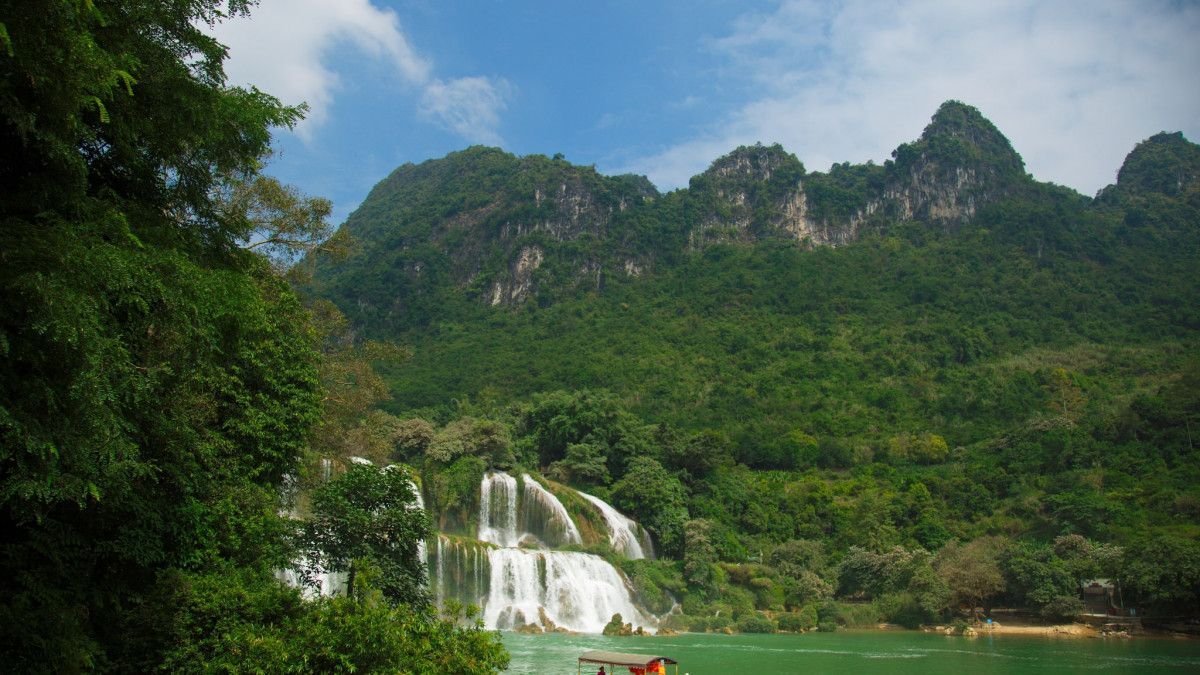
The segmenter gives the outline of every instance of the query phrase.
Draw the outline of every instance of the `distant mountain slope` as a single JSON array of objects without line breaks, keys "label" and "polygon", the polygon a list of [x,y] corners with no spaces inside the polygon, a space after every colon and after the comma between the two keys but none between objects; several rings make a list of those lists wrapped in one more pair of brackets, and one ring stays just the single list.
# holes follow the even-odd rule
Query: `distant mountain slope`
[{"label": "distant mountain slope", "polygon": [[1055,366],[1082,378],[1094,372],[1096,405],[1119,406],[1134,389],[1157,386],[1185,367],[1180,355],[1196,345],[1200,321],[1200,211],[1196,195],[1197,147],[1178,135],[1161,134],[1139,145],[1121,169],[1120,180],[1095,199],[1030,178],[1005,137],[973,108],[953,101],[942,105],[919,140],[900,146],[885,165],[836,165],[827,173],[811,173],[778,146],[739,147],[692,180],[688,188],[661,196],[643,177],[606,177],[559,160],[476,147],[441,159],[402,167],[378,185],[346,224],[362,249],[344,264],[320,263],[310,292],[334,300],[366,334],[400,340],[415,347],[413,360],[391,372],[396,410],[439,409],[453,400],[482,399],[501,404],[547,389],[610,388],[646,420],[728,433],[748,464],[765,467],[795,465],[787,439],[794,430],[876,452],[903,434],[936,433],[958,446],[989,442],[1039,420],[1053,396]]},{"label": "distant mountain slope", "polygon": [[316,292],[339,299],[363,325],[385,327],[388,332],[426,323],[449,304],[465,299],[489,305],[513,306],[534,300],[544,305],[570,291],[601,289],[610,278],[635,277],[715,243],[785,239],[807,246],[847,244],[867,232],[899,221],[914,221],[949,230],[973,219],[980,208],[1009,196],[1038,189],[1004,136],[974,108],[955,102],[943,104],[918,142],[901,145],[885,165],[835,165],[829,173],[807,173],[799,160],[778,146],[742,147],[719,159],[684,190],[663,196],[642,176],[604,177],[589,168],[539,156],[519,158],[495,149],[476,147],[417,165],[405,165],[377,185],[344,225],[362,246],[349,267],[320,266]]}]

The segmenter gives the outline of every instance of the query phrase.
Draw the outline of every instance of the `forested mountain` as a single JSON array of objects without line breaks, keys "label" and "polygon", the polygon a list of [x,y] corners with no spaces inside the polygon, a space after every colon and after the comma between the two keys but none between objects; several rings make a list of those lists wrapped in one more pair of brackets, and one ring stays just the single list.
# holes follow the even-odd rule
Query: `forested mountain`
[{"label": "forested mountain", "polygon": [[[1030,177],[1006,138],[974,108],[950,101],[939,109],[919,140],[901,145],[883,165],[836,164],[826,173],[811,172],[779,146],[742,147],[717,160],[684,189],[661,195],[641,176],[607,177],[565,161],[478,147],[394,171],[343,225],[357,249],[345,262],[317,259],[305,292],[335,302],[360,336],[398,341],[413,349],[403,364],[382,364],[393,395],[383,406],[395,416],[382,447],[441,476],[463,452],[496,467],[516,463],[593,491],[642,517],[672,556],[741,565],[811,541],[830,557],[812,570],[840,594],[873,594],[837,578],[850,556],[893,549],[962,553],[949,544],[1002,538],[1010,548],[985,547],[993,561],[1012,560],[1013,545],[1032,546],[1045,564],[1067,564],[1049,543],[1068,535],[1124,547],[1123,567],[1102,570],[1127,576],[1130,601],[1182,608],[1200,595],[1200,484],[1194,438],[1200,422],[1200,274],[1200,149],[1178,134],[1157,134],[1132,150],[1114,184],[1093,198]],[[742,580],[764,610],[763,584],[787,585],[774,573],[728,571],[729,578],[699,575],[700,598],[729,598],[738,574],[768,578],[756,588]],[[486,422],[491,451],[461,450],[423,459],[421,451]],[[1009,569],[1009,591],[992,589],[992,600],[1043,606],[1068,591],[1029,593]],[[1155,578],[1153,558],[1176,570]]]}]

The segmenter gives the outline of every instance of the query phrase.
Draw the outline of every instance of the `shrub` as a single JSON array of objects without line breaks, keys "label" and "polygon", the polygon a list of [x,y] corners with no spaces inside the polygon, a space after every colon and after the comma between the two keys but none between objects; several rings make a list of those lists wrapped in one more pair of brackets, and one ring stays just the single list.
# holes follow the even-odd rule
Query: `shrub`
[{"label": "shrub", "polygon": [[777,623],[764,615],[756,613],[757,614],[748,615],[739,620],[736,625],[737,631],[744,633],[774,633],[777,629]]},{"label": "shrub", "polygon": [[1045,618],[1051,620],[1072,620],[1084,611],[1084,604],[1079,598],[1072,596],[1057,596],[1044,605],[1040,610],[1040,614]]},{"label": "shrub", "polygon": [[779,631],[799,633],[810,630],[816,626],[816,617],[815,608],[810,614],[803,611],[798,612],[784,613],[777,616],[777,625]]}]

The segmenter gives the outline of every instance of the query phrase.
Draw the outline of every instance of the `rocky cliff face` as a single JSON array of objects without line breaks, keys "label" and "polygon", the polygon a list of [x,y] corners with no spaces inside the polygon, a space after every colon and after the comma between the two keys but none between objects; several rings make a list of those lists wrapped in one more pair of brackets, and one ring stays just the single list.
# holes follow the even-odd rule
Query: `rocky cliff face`
[{"label": "rocky cliff face", "polygon": [[[612,267],[593,243],[608,241],[613,219],[628,210],[646,206],[660,195],[645,177],[629,176],[603,177],[593,169],[542,156],[517,157],[497,149],[476,147],[417,165],[404,165],[375,187],[345,226],[359,245],[359,262],[379,270],[391,293],[362,293],[339,282],[336,271],[318,272],[318,284],[341,286],[331,290],[356,304],[363,313],[383,318],[408,316],[441,303],[448,288],[492,305],[519,305],[535,295],[542,277],[559,285],[597,283],[595,270]],[[617,267],[628,264],[631,274],[641,270],[641,262],[621,260]]]},{"label": "rocky cliff face", "polygon": [[971,220],[982,205],[1011,195],[1028,181],[1021,160],[1005,137],[974,108],[957,102],[947,102],[937,112],[919,140],[899,147],[886,165],[836,165],[827,173],[806,174],[798,160],[778,146],[743,147],[717,160],[707,172],[693,180],[690,190],[708,193],[712,209],[693,231],[688,243],[695,247],[714,240],[741,240],[780,235],[811,245],[840,245],[854,241],[868,224],[899,220],[917,221],[948,229]]},{"label": "rocky cliff face", "polygon": [[[329,265],[317,278],[327,296],[338,296],[378,320],[411,323],[413,316],[434,316],[449,298],[466,298],[490,306],[514,306],[571,292],[603,289],[607,279],[638,277],[687,254],[715,244],[787,239],[803,246],[838,246],[852,243],[868,231],[898,221],[913,221],[949,231],[971,220],[987,204],[1009,197],[1033,184],[1008,140],[974,108],[954,101],[941,106],[920,138],[899,147],[885,164],[836,164],[827,172],[808,173],[798,159],[777,145],[741,147],[718,159],[684,189],[662,197],[644,176],[602,176],[593,169],[542,156],[520,158],[496,149],[477,147],[417,165],[404,165],[379,184],[345,225],[361,246],[358,267],[374,270],[371,279],[343,278]],[[1177,175],[1147,179],[1177,189],[1194,183],[1196,172],[1183,160]],[[1174,147],[1167,139],[1151,148]]]}]

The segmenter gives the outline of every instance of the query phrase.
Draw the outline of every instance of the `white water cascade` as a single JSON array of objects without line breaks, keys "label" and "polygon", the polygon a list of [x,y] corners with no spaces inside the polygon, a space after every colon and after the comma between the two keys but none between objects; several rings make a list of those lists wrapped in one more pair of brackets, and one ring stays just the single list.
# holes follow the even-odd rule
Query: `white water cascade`
[{"label": "white water cascade", "polygon": [[[429,557],[431,583],[440,606],[451,598],[463,603],[480,605],[485,626],[492,629],[520,629],[531,625],[546,630],[599,633],[617,612],[625,622],[652,629],[657,619],[639,608],[626,577],[601,557],[586,553],[551,550],[558,546],[584,544],[579,528],[557,496],[528,474],[522,474],[520,481],[504,472],[488,472],[481,478],[477,540],[441,535]],[[596,505],[608,523],[610,517],[605,508],[614,513],[610,526],[610,540],[624,532],[630,543],[623,548],[613,545],[631,557],[645,557],[647,549],[641,545],[638,525],[602,502]]]},{"label": "white water cascade", "polygon": [[619,512],[609,504],[594,496],[579,491],[579,495],[598,508],[608,527],[610,543],[615,550],[630,559],[654,558],[653,546],[648,534],[638,523]]},{"label": "white water cascade", "polygon": [[558,546],[568,544],[582,544],[582,538],[578,529],[564,506],[555,496],[527,474],[523,474],[522,479],[524,491],[523,496],[522,524],[527,532],[536,532],[542,541],[551,546]]},{"label": "white water cascade", "polygon": [[600,633],[615,613],[620,613],[625,621],[638,626],[653,626],[655,621],[638,608],[621,574],[601,557],[583,553],[556,551],[534,551],[508,548],[489,550],[490,582],[483,618],[489,628],[512,629],[528,624],[551,625],[577,632]]},{"label": "white water cascade", "polygon": [[515,478],[503,472],[486,473],[481,483],[478,540],[504,547],[516,546],[519,541],[517,529],[517,482]]},{"label": "white water cascade", "polygon": [[[421,511],[425,511],[425,503],[419,486],[410,478],[407,482],[415,497],[415,508]],[[427,542],[423,539],[418,542],[418,552],[419,560],[424,561],[428,559]],[[387,468],[392,468],[393,465]]]}]

